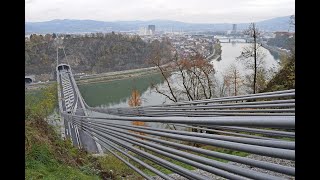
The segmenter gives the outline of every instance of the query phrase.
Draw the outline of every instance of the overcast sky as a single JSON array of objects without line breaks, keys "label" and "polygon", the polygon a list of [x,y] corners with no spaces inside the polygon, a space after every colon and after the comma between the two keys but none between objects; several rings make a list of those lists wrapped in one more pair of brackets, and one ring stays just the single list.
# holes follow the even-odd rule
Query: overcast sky
[{"label": "overcast sky", "polygon": [[56,19],[86,19],[106,21],[129,20],[148,20],[159,19],[174,20],[193,23],[231,23],[250,22],[263,20],[281,16],[293,15],[295,11],[295,0],[25,0],[26,16],[26,22],[33,22],[46,21]]}]

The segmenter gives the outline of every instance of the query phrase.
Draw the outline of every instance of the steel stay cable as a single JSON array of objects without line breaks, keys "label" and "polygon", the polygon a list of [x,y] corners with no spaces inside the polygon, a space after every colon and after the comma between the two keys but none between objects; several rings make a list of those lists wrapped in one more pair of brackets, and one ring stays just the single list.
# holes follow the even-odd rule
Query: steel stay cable
[{"label": "steel stay cable", "polygon": [[[111,133],[110,135],[115,138],[120,139],[127,142],[138,145],[138,146],[143,147],[157,153],[177,160],[198,168],[203,169],[210,172],[216,172],[213,174],[216,174],[220,176],[226,177],[229,179],[247,179],[242,177],[228,172],[223,172],[225,171],[216,168],[201,164],[194,161],[177,156],[151,147],[135,142],[132,141],[124,138],[118,137]],[[94,129],[91,130],[95,131],[102,136],[102,133],[100,133]],[[104,137],[108,139],[113,139],[113,138],[106,136]],[[204,177],[207,179],[210,177]],[[109,133],[105,132],[106,133],[108,134]],[[125,146],[127,146],[126,144]],[[138,150],[137,148],[136,150]],[[199,175],[198,173],[197,175]]]},{"label": "steel stay cable", "polygon": [[[150,140],[156,142],[172,146],[189,150],[211,156],[224,159],[242,163],[257,167],[266,169],[282,173],[289,175],[295,175],[294,171],[295,172],[294,168],[284,166],[276,164],[274,164],[262,161],[259,161],[251,159],[227,154],[216,152],[211,151],[199,148],[188,146],[182,144],[178,144],[171,142],[145,136],[143,136],[127,132],[122,132],[122,133]],[[110,129],[112,128],[107,128]]]},{"label": "steel stay cable", "polygon": [[196,110],[200,109],[204,110],[208,109],[212,110],[221,109],[234,109],[253,108],[270,108],[289,107],[295,107],[295,103],[294,102],[292,103],[270,104],[265,103],[257,104],[245,104],[241,103],[227,104],[212,104],[200,106],[175,107],[147,108],[140,107],[122,108],[111,109],[105,108],[90,108],[88,109],[95,110],[99,110],[104,109],[109,111],[110,112],[114,111],[115,112],[120,111],[118,110],[127,111],[125,110],[134,111],[141,111],[164,110]]},{"label": "steel stay cable", "polygon": [[278,136],[294,138],[295,137],[295,133],[291,132],[280,131],[270,130],[263,129],[251,128],[242,127],[228,126],[206,126],[209,127],[216,129],[228,130],[235,131],[241,131],[246,132],[257,133],[272,136]]},{"label": "steel stay cable", "polygon": [[[246,132],[251,132],[264,134],[274,136],[292,137],[296,136],[291,132],[279,131],[267,130],[263,129],[259,129],[249,128],[241,127],[227,126],[229,127],[223,126],[213,126],[215,127],[209,126],[204,126],[207,127],[221,129],[225,129],[236,130],[241,131],[242,130]],[[76,117],[78,116],[73,116]],[[98,121],[100,120],[95,120]],[[201,126],[203,126],[202,124]]]},{"label": "steel stay cable", "polygon": [[[98,141],[102,142],[106,144],[107,142],[100,139],[99,140],[99,136],[101,137],[101,136],[95,133],[91,132],[93,131],[89,131],[86,129],[91,129],[93,128],[83,123],[82,126],[82,130],[92,137],[96,137]],[[139,161],[135,161],[139,163],[139,162],[143,163],[140,165],[145,165],[146,168],[152,168],[148,170],[150,170],[162,177],[164,175],[159,175],[163,172],[161,172],[156,169],[155,169],[151,166],[137,159]],[[173,171],[174,171],[174,169],[161,164],[161,163],[159,164],[159,162],[155,161],[153,162],[155,162],[164,167],[169,169]],[[79,122],[76,122],[77,125],[79,125]],[[111,151],[105,147],[109,152]],[[110,153],[114,154],[113,152]],[[148,159],[150,160],[149,157]],[[184,176],[187,177],[189,176]],[[108,145],[110,145],[109,143]],[[128,153],[127,155],[129,155]]]},{"label": "steel stay cable", "polygon": [[[142,176],[148,180],[152,180],[154,179],[150,177],[143,172],[141,170],[134,166],[132,164],[125,160],[120,156],[110,150],[105,147],[105,149],[109,151],[111,153],[116,157],[122,161],[127,165],[138,173]],[[92,135],[92,132],[84,131],[86,132],[93,137],[96,137]],[[97,139],[98,141],[100,140],[98,139]],[[101,141],[100,142],[101,144]]]},{"label": "steel stay cable", "polygon": [[[103,138],[107,139],[135,153],[139,154],[144,157],[152,161],[157,163],[162,166],[163,166],[163,164],[167,165],[163,167],[171,167],[170,171],[171,170],[185,177],[193,179],[205,180],[209,179],[208,177],[194,173],[186,169],[176,165],[172,163],[162,159],[156,156],[141,150],[129,146],[118,141],[114,138],[108,137],[109,136],[104,136]],[[94,131],[102,137],[102,135],[101,133],[93,129],[91,130]]]},{"label": "steel stay cable", "polygon": [[175,106],[197,104],[209,103],[218,102],[234,101],[247,100],[257,99],[270,98],[274,98],[295,96],[295,89],[291,89],[291,90],[278,91],[265,93],[249,94],[248,95],[232,96],[219,98],[215,98],[203,100],[187,101],[169,104],[162,105],[148,106],[141,106],[144,107],[156,107]]},{"label": "steel stay cable", "polygon": [[[188,172],[190,171],[186,169],[176,165],[172,163],[162,159],[158,157],[148,153],[135,148],[129,146],[109,137],[103,137],[127,149],[129,149],[133,152],[142,156],[162,166],[181,175],[190,179],[198,179],[202,180],[207,179],[209,178],[192,172]],[[91,133],[92,133],[92,131],[96,132],[95,135],[95,137],[99,137],[98,136],[102,137],[100,133],[94,129],[89,126],[85,124],[84,125],[83,127],[86,132],[86,129],[90,129],[92,130],[88,132]]]},{"label": "steel stay cable", "polygon": [[[209,134],[203,133],[189,132],[177,130],[173,130],[163,129],[148,127],[141,126],[125,125],[113,123],[103,122],[100,121],[101,124],[110,124],[127,127],[145,130],[149,130],[145,132],[148,132],[155,131],[174,134],[184,135],[194,137],[198,137],[211,139],[227,141],[241,143],[262,146],[285,149],[291,149],[289,150],[295,149],[295,143],[290,141],[279,140],[275,139],[274,140],[262,139],[257,139],[242,137],[238,137],[221,135]],[[95,124],[97,122],[91,121]]]},{"label": "steel stay cable", "polygon": [[[116,133],[118,137],[119,136],[121,136],[123,140],[129,142],[138,144],[137,143],[137,142],[132,141],[132,138],[125,139],[125,137],[121,134],[118,133],[114,130],[111,129],[113,128],[108,127],[109,129],[109,131],[105,129],[102,130],[105,131],[109,132],[109,135],[113,136],[114,138]],[[101,126],[101,124],[106,124],[110,125],[110,123],[103,122],[103,121],[92,120],[90,123],[91,127],[89,128],[93,129],[92,128],[97,126]],[[280,125],[280,126],[280,127],[284,127],[284,126],[287,122],[287,125],[292,126],[292,123],[294,126],[294,123],[288,121],[285,123]],[[272,96],[268,96],[267,98],[272,97],[270,98],[280,97],[284,97],[284,94],[280,95],[278,93],[278,96],[275,95],[271,97]],[[121,129],[121,128],[126,129],[121,125],[113,125],[115,124],[111,125],[113,127]],[[279,118],[277,119],[282,119],[284,122],[287,118],[291,120],[293,119],[289,117],[283,118],[277,117],[272,120]],[[86,128],[90,126],[88,126],[89,122],[85,122],[81,127]],[[195,119],[201,121],[201,123],[206,124],[202,121],[206,119],[199,119]],[[172,119],[168,118],[170,119],[164,119],[164,121],[172,121]],[[138,127],[134,127],[134,130],[140,129],[140,130],[142,129]],[[143,141],[140,141],[140,145],[143,145],[142,143],[147,143]],[[142,119],[142,121],[144,120],[149,123],[148,119]],[[134,119],[125,119],[128,121],[132,121]],[[294,93],[292,94],[289,93],[289,96],[294,96]],[[219,111],[221,112],[231,112],[229,111],[224,110],[224,111]],[[75,123],[79,122],[79,120],[74,120]],[[223,122],[219,122],[217,123],[216,122],[212,124],[217,124],[221,123]],[[266,96],[262,97],[258,96],[260,97],[258,99],[262,98],[266,98]],[[228,125],[229,122],[225,121],[224,123],[225,123]],[[230,100],[230,99],[227,101],[238,101],[236,100]],[[225,119],[218,119],[220,120],[224,120],[229,119],[227,118]],[[289,109],[289,111],[293,111],[295,110]],[[132,113],[129,111],[125,113]],[[241,123],[246,124],[245,122],[241,122]],[[151,144],[149,143],[149,146],[152,145],[152,142]],[[148,145],[144,145],[145,146],[143,147],[147,147]],[[260,118],[261,121],[264,118]],[[155,122],[157,122],[158,119],[157,118]],[[154,150],[157,150],[159,152],[161,151],[156,149]],[[178,119],[178,121],[181,120],[183,119]],[[191,123],[187,121],[186,123]],[[117,119],[120,120],[124,120],[122,119]],[[195,103],[199,103],[201,102],[197,102]],[[216,112],[220,112],[218,111],[220,110],[216,111]],[[79,117],[80,116],[76,117],[79,118]],[[81,115],[80,118],[82,118]],[[111,118],[112,120],[114,119],[112,118]],[[269,122],[268,122],[268,123],[272,124]],[[255,124],[256,125],[260,123]],[[277,124],[278,126],[279,126],[279,124]],[[224,102],[226,101],[221,101]],[[208,102],[203,102],[206,103]],[[153,110],[149,111],[150,112]],[[171,111],[173,110],[168,110]],[[190,120],[192,119],[187,119]],[[184,122],[186,121],[181,121]],[[176,157],[179,158],[181,157]],[[294,89],[293,91],[295,91]],[[257,99],[256,97],[255,99]],[[156,105],[155,107],[157,107]],[[146,111],[148,111],[147,109]],[[261,111],[263,111],[262,109]],[[92,118],[91,116],[90,118]],[[122,118],[121,116],[120,118]],[[252,116],[251,118],[253,118]],[[259,119],[258,117],[257,119]],[[175,121],[174,119],[173,121]],[[151,122],[153,122],[152,120]],[[260,125],[262,125],[261,123]],[[102,129],[101,127],[100,129]],[[115,131],[113,132],[111,131]],[[169,133],[171,133],[170,131]],[[266,140],[265,142],[267,142]],[[190,135],[191,137],[191,134]],[[118,138],[119,140],[119,137]]]},{"label": "steel stay cable", "polygon": [[229,135],[228,134],[236,136],[246,137],[251,138],[259,139],[263,139],[276,140],[275,138],[272,138],[259,136],[244,134],[232,132],[219,130],[214,129],[202,128],[204,127],[191,126],[180,124],[170,124],[168,125],[173,125],[183,127],[192,128],[196,129],[203,130],[210,132],[210,131],[213,132],[224,134],[225,134]]},{"label": "steel stay cable", "polygon": [[[231,116],[221,117],[119,117],[96,117],[90,116],[90,118],[94,119],[116,120],[129,121],[157,122],[168,123],[192,124],[219,125],[246,126],[250,126],[282,128],[295,128],[295,117],[291,116],[272,116],[268,117],[258,116],[245,116],[235,117]],[[72,115],[73,117],[88,118],[87,116]],[[69,114],[63,113],[61,114],[65,115],[70,116]]]},{"label": "steel stay cable", "polygon": [[165,110],[161,110],[145,109],[127,110],[127,113],[142,113],[149,112],[147,113],[154,112],[182,112],[186,113],[209,112],[216,112],[229,113],[227,112],[233,113],[238,112],[236,113],[247,112],[245,113],[250,112],[295,112],[295,109],[293,108],[289,109],[252,109],[246,110],[248,109],[242,110],[202,110],[204,109],[196,110],[187,110],[189,111],[181,110],[169,109]]},{"label": "steel stay cable", "polygon": [[[170,116],[178,116],[176,115],[187,116],[194,115],[194,116],[198,115],[202,115],[204,117],[215,115],[224,116],[293,116],[296,114],[294,113],[289,113],[285,112],[281,113],[276,112],[270,113],[251,113],[243,112],[245,113],[237,112],[229,112],[231,113],[224,112],[226,113],[220,112],[209,112],[211,111],[203,112],[196,112],[198,111],[191,112],[175,111],[177,112],[164,111],[161,111],[157,112],[150,113],[150,112],[145,113],[141,112],[136,112],[130,113],[130,112],[112,113],[115,115],[126,115],[143,116],[147,116],[161,115],[165,117]],[[103,111],[95,110],[98,112],[101,112],[106,113]]]},{"label": "steel stay cable", "polygon": [[[135,171],[140,174],[140,175],[148,180],[154,180],[154,178],[152,178],[147,175],[142,171],[127,161],[120,156],[110,150],[106,148],[106,149],[116,157],[119,159]],[[99,143],[100,142],[100,144],[105,144],[104,142],[100,141],[99,140],[98,138]]]},{"label": "steel stay cable", "polygon": [[[231,108],[235,108],[252,107],[250,108],[259,107],[265,107],[263,108],[270,107],[294,107],[295,105],[295,99],[290,99],[288,100],[282,100],[264,101],[248,102],[228,103],[221,103],[202,105],[191,106],[163,107],[147,107],[143,106],[124,108],[107,108],[110,110],[115,110],[119,109],[123,110],[128,109],[142,109],[140,110],[149,109],[165,109],[163,110],[170,109],[179,109],[183,110],[188,109],[210,109]],[[96,108],[90,107],[91,108],[95,109]]]},{"label": "steel stay cable", "polygon": [[[155,163],[180,175],[186,178],[191,179],[195,179],[195,178],[188,176],[190,175],[184,174],[184,173],[177,170],[173,167],[169,165],[159,162],[159,159],[152,159],[157,156],[154,156],[153,158],[153,155],[143,151],[138,151],[138,149],[132,149],[129,151],[133,152],[138,155]],[[131,148],[125,146],[125,145],[120,143],[120,142],[113,139],[111,139],[107,137],[103,137],[99,135],[96,136],[101,139],[99,140],[102,141],[106,143],[112,143],[116,144],[127,150]],[[171,162],[166,161],[169,163]],[[151,157],[149,157],[150,155]],[[175,165],[174,163],[173,165]],[[208,177],[207,179],[209,179]]]},{"label": "steel stay cable", "polygon": [[[204,110],[209,109],[230,109],[249,108],[271,108],[290,107],[295,107],[295,103],[290,103],[288,104],[262,104],[254,105],[230,106],[226,104],[221,104],[221,106],[209,106],[209,105],[204,107],[194,106],[188,106],[188,108],[185,107],[181,108],[172,107],[168,108],[153,108],[152,109],[153,110],[164,110],[162,111],[171,110],[186,110],[195,109],[193,110],[202,109]],[[119,108],[115,109],[99,108],[87,108],[93,111],[110,114],[119,114],[119,111],[124,112],[128,111],[129,113],[130,111],[133,112],[137,111],[139,112],[151,109],[152,108],[147,108],[149,109],[142,109],[136,108],[138,109],[132,108]]]},{"label": "steel stay cable", "polygon": [[[151,171],[158,175],[166,180],[174,180],[174,179],[158,170],[146,163],[131,155],[125,152],[119,148],[114,145],[110,143],[106,143],[97,138],[99,142],[102,142],[102,144],[105,144],[109,146],[123,154],[131,159],[145,167]],[[110,150],[107,146],[104,146],[106,150],[107,150],[113,154],[114,155],[116,154]],[[89,135],[93,136],[92,134]]]},{"label": "steel stay cable", "polygon": [[[196,142],[215,146],[231,149],[247,152],[255,154],[286,159],[290,160],[294,160],[295,159],[295,155],[294,150],[291,150],[275,148],[259,146],[240,143],[232,142],[228,142],[221,140],[210,139],[197,137],[186,136],[161,132],[155,132],[147,130],[143,130],[138,128],[133,128],[120,125],[121,126],[110,123],[103,122],[103,124],[107,124],[109,126],[116,127],[129,130],[132,130],[149,134],[171,138],[180,140]],[[96,122],[91,122],[94,123]]]},{"label": "steel stay cable", "polygon": [[162,155],[179,161],[190,165],[192,166],[203,170],[214,174],[220,176],[230,179],[236,179],[238,180],[243,179],[247,179],[237,175],[235,175],[227,171],[216,168],[212,166],[205,165],[192,160],[175,155],[173,153],[169,153],[165,151],[158,149],[163,149],[161,148],[154,148],[128,139],[122,138],[114,134],[105,132],[108,134],[114,137],[119,138],[128,142],[130,142],[136,145],[152,151]]},{"label": "steel stay cable", "polygon": [[256,154],[273,157],[282,158],[290,160],[294,160],[295,158],[295,154],[294,150],[290,150],[277,148],[268,147],[253,145],[246,144],[234,142],[212,139],[196,137],[186,136],[175,134],[171,134],[160,132],[155,132],[147,130],[137,129],[139,128],[133,128],[115,125],[113,124],[107,124],[110,126],[121,128],[129,130],[132,130],[149,134],[171,138],[180,140],[196,142],[215,146],[242,151],[251,153]]},{"label": "steel stay cable", "polygon": [[[233,173],[239,174],[239,175],[251,178],[264,180],[265,179],[275,179],[278,177],[271,176],[261,173],[247,169],[240,168],[236,166],[232,165],[227,165],[218,161],[199,156],[171,148],[157,145],[153,143],[140,140],[136,138],[128,137],[125,136],[120,134],[113,130],[113,133],[111,129],[111,132],[105,129],[99,128],[100,129],[104,131],[105,133],[110,132],[107,134],[114,136],[114,133],[115,134],[122,137],[121,139],[125,141],[127,141],[133,144],[139,145],[141,148],[141,143],[145,145],[147,145],[142,147],[149,148],[145,146],[150,146],[154,148],[159,149],[168,153],[176,154],[188,159],[199,162],[200,163],[206,164],[213,167],[217,168]],[[211,171],[210,168],[206,168],[208,169],[203,169],[210,172],[215,173],[215,170]],[[148,148],[151,150],[153,149]]]},{"label": "steel stay cable", "polygon": [[140,164],[154,173],[158,175],[166,180],[174,180],[174,179],[158,170],[146,163],[131,155],[125,152],[119,148],[114,145],[110,143],[106,144],[109,146],[115,149],[131,159]]}]

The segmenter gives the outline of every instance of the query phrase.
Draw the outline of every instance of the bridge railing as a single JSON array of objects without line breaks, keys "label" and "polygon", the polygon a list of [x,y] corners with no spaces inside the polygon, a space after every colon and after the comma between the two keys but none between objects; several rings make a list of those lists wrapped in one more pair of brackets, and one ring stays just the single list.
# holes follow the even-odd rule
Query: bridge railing
[{"label": "bridge railing", "polygon": [[[139,108],[124,108],[112,109],[90,108],[107,114],[103,117],[79,116],[62,113],[65,118],[91,136],[96,138],[103,147],[147,179],[154,179],[137,167],[143,167],[164,179],[174,179],[156,168],[155,164],[178,174],[188,179],[211,179],[213,177],[189,170],[177,164],[179,162],[224,178],[231,179],[283,179],[295,177],[295,168],[286,164],[294,164],[295,158],[295,133],[294,90],[219,98],[157,106],[147,106]],[[234,154],[253,154],[255,158],[238,156]],[[136,125],[136,121],[145,122],[144,126]],[[284,162],[285,165],[274,163],[275,161]],[[249,108],[256,111],[243,111]],[[173,110],[182,111],[179,115]],[[223,112],[217,110],[234,110]],[[200,116],[194,118],[193,113]],[[219,112],[229,114],[215,114]],[[266,162],[266,158],[272,159]],[[158,113],[156,118],[154,112]],[[212,114],[203,114],[207,112]]]}]

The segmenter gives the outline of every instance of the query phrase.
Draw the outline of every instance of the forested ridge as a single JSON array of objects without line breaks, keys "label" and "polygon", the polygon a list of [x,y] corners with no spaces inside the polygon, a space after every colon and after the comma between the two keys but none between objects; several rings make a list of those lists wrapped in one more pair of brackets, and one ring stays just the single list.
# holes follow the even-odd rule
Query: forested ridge
[{"label": "forested ridge", "polygon": [[295,40],[294,35],[290,35],[289,33],[285,34],[277,34],[274,38],[270,38],[267,43],[267,44],[271,46],[275,46],[281,48],[283,48],[289,50],[294,46]]},{"label": "forested ridge", "polygon": [[[111,33],[105,35],[97,33],[90,36],[79,36],[75,37],[65,36],[62,44],[64,47],[66,58],[64,54],[63,49],[59,49],[59,63],[68,62],[76,73],[80,72],[91,73],[98,73],[124,70],[147,67],[151,66],[148,61],[154,53],[159,54],[163,61],[168,61],[172,55],[172,47],[170,41],[167,39],[162,39],[161,41],[155,40],[151,42],[145,42],[138,36],[133,36]],[[56,64],[56,59],[57,55],[56,50],[57,41],[50,35],[32,35],[29,41],[25,41],[25,74],[50,74],[54,72]]]},{"label": "forested ridge", "polygon": [[270,80],[266,86],[266,88],[261,92],[267,92],[281,90],[294,89],[295,87],[295,33],[293,36],[289,38],[288,35],[285,40],[281,41],[276,41],[278,42],[282,42],[284,47],[290,50],[290,51],[289,55],[284,55],[280,56],[281,64],[280,62],[281,67],[278,73]]}]

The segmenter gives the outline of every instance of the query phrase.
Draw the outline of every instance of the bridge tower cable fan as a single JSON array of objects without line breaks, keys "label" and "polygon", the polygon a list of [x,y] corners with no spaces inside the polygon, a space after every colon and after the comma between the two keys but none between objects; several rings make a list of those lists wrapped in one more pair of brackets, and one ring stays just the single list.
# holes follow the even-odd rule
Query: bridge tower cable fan
[{"label": "bridge tower cable fan", "polygon": [[67,58],[63,45],[62,47],[65,57],[67,63],[70,67],[70,65]]},{"label": "bridge tower cable fan", "polygon": [[59,55],[58,57],[58,51],[59,47],[57,45],[57,59],[56,57],[57,67],[59,64],[58,59]]}]

